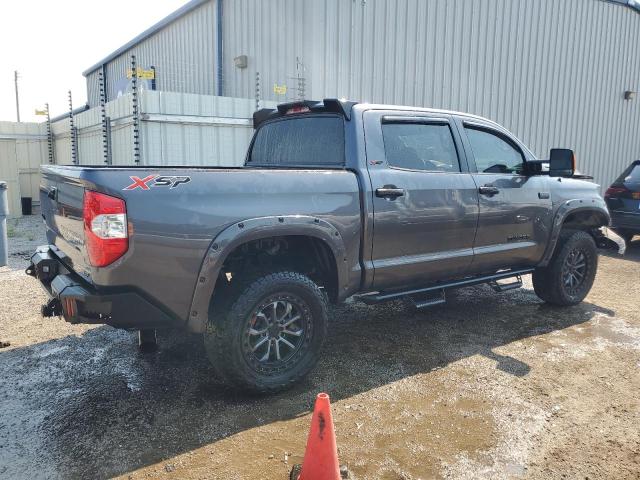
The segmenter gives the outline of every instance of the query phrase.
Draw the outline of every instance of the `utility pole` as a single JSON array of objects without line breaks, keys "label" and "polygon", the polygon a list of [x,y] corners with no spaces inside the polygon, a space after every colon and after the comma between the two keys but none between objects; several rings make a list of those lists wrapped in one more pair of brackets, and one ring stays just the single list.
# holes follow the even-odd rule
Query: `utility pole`
[{"label": "utility pole", "polygon": [[16,108],[17,122],[20,122],[20,115],[19,100],[18,81],[19,75],[17,69],[14,73],[15,92]]}]

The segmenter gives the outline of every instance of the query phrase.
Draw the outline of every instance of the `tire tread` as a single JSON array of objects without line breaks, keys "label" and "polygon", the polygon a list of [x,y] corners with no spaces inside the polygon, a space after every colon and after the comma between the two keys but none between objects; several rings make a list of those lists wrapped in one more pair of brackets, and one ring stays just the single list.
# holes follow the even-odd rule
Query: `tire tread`
[{"label": "tire tread", "polygon": [[309,368],[299,370],[285,380],[277,382],[264,382],[255,377],[249,378],[229,360],[234,354],[233,349],[238,347],[233,343],[234,327],[246,317],[247,313],[264,294],[275,284],[294,284],[305,289],[319,303],[323,318],[319,319],[314,318],[315,335],[320,335],[322,343],[327,333],[327,325],[328,299],[316,283],[306,276],[297,272],[283,271],[267,275],[231,288],[225,298],[213,307],[205,337],[205,346],[209,359],[217,373],[221,376],[226,383],[235,388],[260,394],[269,394],[287,389],[302,379],[318,360],[318,352],[309,352],[316,357],[311,359]]},{"label": "tire tread", "polygon": [[[597,266],[597,252],[595,242],[591,236],[586,232],[579,230],[566,230],[562,232],[552,258],[547,266],[536,268],[532,276],[534,290],[537,296],[547,303],[558,306],[567,306],[574,305],[581,302],[590,290],[593,283]],[[590,273],[589,285],[583,297],[576,301],[568,298],[564,293],[563,287],[561,285],[561,271],[565,257],[575,245],[582,242],[588,242],[590,251],[594,263],[589,267],[593,270],[593,274]]]}]

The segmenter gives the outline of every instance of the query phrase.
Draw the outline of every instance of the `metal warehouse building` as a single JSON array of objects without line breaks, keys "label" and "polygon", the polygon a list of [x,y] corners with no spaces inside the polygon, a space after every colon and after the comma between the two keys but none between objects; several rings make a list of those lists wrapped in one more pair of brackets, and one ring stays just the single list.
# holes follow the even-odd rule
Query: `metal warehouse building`
[{"label": "metal warehouse building", "polygon": [[155,68],[155,79],[143,89],[281,101],[302,98],[344,97],[369,102],[415,105],[465,111],[485,116],[506,126],[543,158],[554,145],[574,148],[578,157],[578,168],[605,185],[611,182],[629,162],[640,157],[640,99],[634,96],[640,85],[640,1],[626,0],[193,0],[85,72],[90,107],[98,104],[99,71],[104,74],[108,101],[125,92],[131,54],[135,54],[140,68]]}]

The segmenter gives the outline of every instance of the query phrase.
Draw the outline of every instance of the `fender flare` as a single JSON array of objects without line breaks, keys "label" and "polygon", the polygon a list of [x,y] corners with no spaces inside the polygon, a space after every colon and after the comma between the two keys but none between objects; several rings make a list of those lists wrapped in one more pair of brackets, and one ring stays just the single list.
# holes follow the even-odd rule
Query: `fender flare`
[{"label": "fender flare", "polygon": [[585,200],[577,199],[567,200],[559,207],[553,219],[551,230],[545,251],[541,261],[539,262],[538,266],[547,266],[550,261],[555,249],[560,236],[561,231],[565,221],[569,215],[579,212],[593,212],[603,217],[604,221],[600,226],[606,226],[610,224],[610,215],[603,199],[597,199]]},{"label": "fender flare", "polygon": [[188,330],[195,332],[204,332],[208,321],[209,305],[221,268],[229,254],[242,244],[255,240],[277,236],[297,235],[314,237],[324,242],[331,250],[335,259],[338,279],[338,293],[346,288],[349,280],[345,245],[339,230],[326,220],[312,216],[292,215],[294,216],[272,216],[255,218],[239,221],[227,227],[212,240],[201,264],[192,298],[187,324]]}]

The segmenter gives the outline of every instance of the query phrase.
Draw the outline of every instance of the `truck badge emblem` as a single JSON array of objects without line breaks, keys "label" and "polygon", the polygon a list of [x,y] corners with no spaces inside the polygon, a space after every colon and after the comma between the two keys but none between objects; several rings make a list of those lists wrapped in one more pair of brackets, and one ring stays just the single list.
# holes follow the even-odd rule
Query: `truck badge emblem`
[{"label": "truck badge emblem", "polygon": [[[134,190],[138,188],[144,190],[148,190],[152,187],[168,187],[173,189],[183,184],[189,183],[192,179],[188,176],[168,176],[150,175],[143,178],[142,179],[136,176],[129,176],[133,183],[123,189],[124,190]],[[150,185],[149,183],[153,181]]]}]

